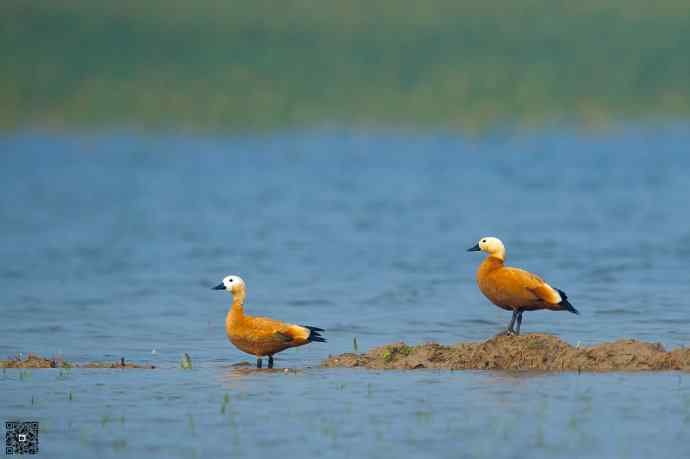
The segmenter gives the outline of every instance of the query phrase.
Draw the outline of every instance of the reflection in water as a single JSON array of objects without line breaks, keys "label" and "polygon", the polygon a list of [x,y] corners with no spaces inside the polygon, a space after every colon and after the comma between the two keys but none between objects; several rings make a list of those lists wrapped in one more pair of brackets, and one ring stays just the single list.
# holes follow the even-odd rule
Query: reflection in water
[{"label": "reflection in water", "polygon": [[259,377],[273,377],[295,375],[300,373],[304,370],[297,368],[275,368],[271,369],[267,368],[258,368],[249,366],[219,367],[223,369],[222,373],[221,380],[228,383],[240,380],[248,380]]}]

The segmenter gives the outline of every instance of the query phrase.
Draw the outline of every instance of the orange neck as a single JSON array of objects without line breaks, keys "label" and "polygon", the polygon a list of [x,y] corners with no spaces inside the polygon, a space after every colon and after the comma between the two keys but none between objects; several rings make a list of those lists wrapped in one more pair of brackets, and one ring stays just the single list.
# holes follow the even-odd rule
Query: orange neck
[{"label": "orange neck", "polygon": [[231,322],[237,321],[242,319],[244,315],[244,311],[243,307],[245,300],[246,294],[244,290],[233,293],[233,301],[230,309],[226,317],[226,329],[229,330]]},{"label": "orange neck", "polygon": [[478,276],[480,277],[485,274],[496,269],[502,268],[504,265],[504,261],[502,258],[492,255],[488,255],[481,264],[479,268]]}]

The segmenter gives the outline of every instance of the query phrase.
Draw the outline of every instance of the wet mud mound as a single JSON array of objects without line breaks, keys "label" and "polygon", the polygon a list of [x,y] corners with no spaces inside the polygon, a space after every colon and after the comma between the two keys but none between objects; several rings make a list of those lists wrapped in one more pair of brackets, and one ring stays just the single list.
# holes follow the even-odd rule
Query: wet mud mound
[{"label": "wet mud mound", "polygon": [[451,346],[445,346],[434,343],[413,346],[397,343],[371,349],[365,354],[348,353],[330,357],[320,365],[326,368],[343,367],[347,368],[362,367],[373,369],[421,369],[425,368],[458,370],[471,369],[605,372],[603,371],[664,371],[673,370],[690,371],[690,348],[679,348],[669,352],[660,343],[648,343],[635,340],[623,340],[586,347],[575,347],[555,336],[542,334],[530,334],[521,336],[497,336],[484,342],[472,343],[461,343]]},{"label": "wet mud mound", "polygon": [[80,364],[68,362],[59,358],[46,358],[30,353],[23,359],[19,356],[5,360],[0,360],[0,368],[112,368],[135,369],[139,368],[150,369],[157,368],[149,364],[139,364],[128,362],[123,358],[115,362],[93,362]]}]

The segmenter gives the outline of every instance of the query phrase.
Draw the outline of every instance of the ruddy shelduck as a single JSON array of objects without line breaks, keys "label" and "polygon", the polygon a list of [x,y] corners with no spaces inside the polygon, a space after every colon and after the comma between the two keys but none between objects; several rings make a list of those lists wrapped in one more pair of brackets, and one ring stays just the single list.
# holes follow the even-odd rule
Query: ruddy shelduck
[{"label": "ruddy shelduck", "polygon": [[242,351],[257,356],[257,368],[262,368],[262,357],[268,357],[268,368],[273,368],[273,355],[286,349],[303,345],[312,342],[327,342],[319,333],[325,331],[320,328],[290,324],[264,317],[253,317],[244,314],[244,306],[246,295],[245,283],[239,276],[231,275],[225,277],[220,284],[212,289],[217,290],[225,290],[231,292],[233,299],[231,307],[227,314],[225,326],[228,337],[232,344]]},{"label": "ruddy shelduck", "polygon": [[[480,266],[477,273],[477,281],[480,291],[493,303],[499,307],[513,312],[512,318],[505,333],[519,335],[523,312],[537,310],[568,311],[575,314],[580,314],[567,300],[567,295],[563,291],[552,287],[540,277],[522,269],[504,266],[506,251],[503,243],[496,237],[484,237],[474,246],[467,251],[482,251],[488,254]],[[513,328],[517,322],[517,329]]]}]

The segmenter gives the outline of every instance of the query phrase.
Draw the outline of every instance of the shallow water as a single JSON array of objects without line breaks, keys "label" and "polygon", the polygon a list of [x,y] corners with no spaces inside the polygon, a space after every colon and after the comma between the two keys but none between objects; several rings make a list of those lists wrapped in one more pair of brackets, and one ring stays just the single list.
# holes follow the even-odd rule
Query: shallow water
[{"label": "shallow water", "polygon": [[[443,134],[413,136],[394,133],[296,132],[256,138],[142,137],[127,135],[77,136],[22,133],[0,139],[3,166],[0,170],[1,284],[0,356],[29,351],[79,361],[120,359],[148,361],[162,367],[153,371],[88,370],[5,370],[0,381],[0,413],[7,419],[35,419],[41,422],[41,450],[44,457],[215,457],[221,454],[263,458],[273,453],[340,456],[425,455],[456,457],[602,457],[688,456],[690,449],[682,440],[690,429],[690,385],[686,374],[516,375],[487,372],[378,372],[316,369],[326,355],[350,351],[356,336],[360,350],[394,341],[447,343],[487,338],[507,324],[508,314],[487,303],[473,283],[481,255],[464,251],[484,235],[497,235],[507,244],[509,263],[533,270],[564,291],[582,314],[527,312],[522,330],[555,333],[571,343],[587,344],[625,337],[654,341],[673,347],[689,343],[690,245],[688,126],[667,128],[632,128],[586,136],[571,130],[522,136],[495,135],[479,142]],[[247,311],[325,328],[329,342],[286,351],[276,358],[277,367],[307,368],[296,374],[240,372],[229,365],[250,358],[230,346],[222,328],[230,297],[208,289],[229,273],[241,274],[249,286]],[[194,370],[177,370],[182,352],[192,355]]]}]

